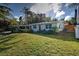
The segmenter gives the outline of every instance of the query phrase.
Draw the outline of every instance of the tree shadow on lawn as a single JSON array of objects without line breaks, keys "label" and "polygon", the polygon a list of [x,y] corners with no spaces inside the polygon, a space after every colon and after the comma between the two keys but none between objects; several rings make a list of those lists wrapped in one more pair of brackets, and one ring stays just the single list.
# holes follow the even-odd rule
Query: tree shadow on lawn
[{"label": "tree shadow on lawn", "polygon": [[0,52],[7,50],[11,48],[12,48],[12,46],[8,46],[6,47],[0,47]]},{"label": "tree shadow on lawn", "polygon": [[14,44],[20,41],[20,40],[13,42],[15,41],[9,42],[10,41],[17,36],[15,35],[11,35],[13,36],[5,36],[1,38],[0,39],[0,52],[7,50],[12,48]]},{"label": "tree shadow on lawn", "polygon": [[12,40],[13,37],[14,39],[15,35],[11,35],[13,36],[9,36],[0,38],[0,44],[3,43],[7,42],[8,41]]},{"label": "tree shadow on lawn", "polygon": [[68,33],[62,33],[64,34],[58,33],[54,34],[50,34],[38,33],[31,33],[33,34],[42,36],[47,37],[54,39],[54,38],[59,40],[68,41],[72,41],[79,42],[79,39],[78,41],[75,37],[75,34],[74,33],[70,33],[66,32]]}]

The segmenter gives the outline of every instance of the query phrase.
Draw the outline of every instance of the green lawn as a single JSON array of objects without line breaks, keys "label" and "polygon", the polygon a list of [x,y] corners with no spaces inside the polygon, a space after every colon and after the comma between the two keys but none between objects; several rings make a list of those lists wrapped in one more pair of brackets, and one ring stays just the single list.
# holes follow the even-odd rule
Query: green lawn
[{"label": "green lawn", "polygon": [[75,39],[74,38],[72,34],[66,34],[68,35],[61,34],[63,35],[59,34],[55,35],[51,34],[38,34],[24,33],[16,33],[12,34],[3,36],[0,35],[0,55],[9,55],[14,56],[14,55],[18,56],[16,55],[20,56],[18,55],[22,56],[25,55],[23,56],[29,55],[27,56],[32,55],[32,56],[36,55],[34,56],[39,55],[44,55],[42,56],[47,55],[45,56],[49,55],[53,55],[57,56],[62,55],[68,55],[66,56],[73,55],[79,55],[79,41]]}]

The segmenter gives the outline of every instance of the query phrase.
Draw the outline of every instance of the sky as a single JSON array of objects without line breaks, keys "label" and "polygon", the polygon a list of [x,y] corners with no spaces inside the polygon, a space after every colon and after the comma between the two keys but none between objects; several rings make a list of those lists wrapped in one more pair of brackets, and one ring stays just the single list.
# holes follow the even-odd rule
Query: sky
[{"label": "sky", "polygon": [[74,7],[69,7],[69,4],[61,3],[62,4],[58,3],[11,3],[7,6],[10,7],[13,11],[13,13],[14,17],[18,18],[19,16],[23,16],[24,15],[22,11],[22,10],[24,7],[29,8],[30,8],[31,11],[36,13],[36,14],[40,13],[44,13],[47,15],[45,16],[51,17],[51,19],[55,18],[59,19],[64,18],[66,19],[64,20],[69,19],[72,17],[74,17]]}]

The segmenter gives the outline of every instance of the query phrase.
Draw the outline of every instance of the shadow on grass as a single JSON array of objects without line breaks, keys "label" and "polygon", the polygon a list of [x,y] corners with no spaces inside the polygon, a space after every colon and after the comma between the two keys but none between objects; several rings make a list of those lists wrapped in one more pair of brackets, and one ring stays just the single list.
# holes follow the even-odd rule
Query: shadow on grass
[{"label": "shadow on grass", "polygon": [[20,40],[16,41],[16,39],[14,43],[14,41],[10,42],[8,41],[11,41],[14,37],[15,39],[16,35],[8,35],[6,36],[2,36],[4,37],[0,38],[0,52],[4,51],[5,50],[11,49],[12,48],[14,44],[18,43],[20,41],[22,40]]},{"label": "shadow on grass", "polygon": [[38,35],[51,38],[54,39],[66,41],[72,41],[79,42],[79,40],[75,39],[75,34],[73,33],[62,33],[64,34],[58,33],[54,34],[50,34],[38,33],[30,33],[33,34]]},{"label": "shadow on grass", "polygon": [[13,36],[9,36],[0,38],[0,44],[3,43],[7,42],[8,41],[12,40],[12,38],[13,38],[17,35],[11,35]]},{"label": "shadow on grass", "polygon": [[7,50],[13,47],[11,46],[7,46],[9,47],[2,47],[0,48],[0,52],[5,51],[3,50]]}]

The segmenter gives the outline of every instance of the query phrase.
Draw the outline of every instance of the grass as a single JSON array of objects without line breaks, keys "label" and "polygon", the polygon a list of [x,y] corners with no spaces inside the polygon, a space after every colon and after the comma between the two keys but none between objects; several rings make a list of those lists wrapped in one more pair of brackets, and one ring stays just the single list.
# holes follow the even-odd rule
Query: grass
[{"label": "grass", "polygon": [[66,35],[62,34],[58,34],[54,35],[50,34],[44,34],[38,33],[40,34],[36,33],[38,34],[30,33],[15,33],[13,34],[12,34],[4,36],[0,35],[0,55],[2,56],[6,55],[4,56],[9,56],[7,55],[12,56],[42,56],[40,55],[45,56],[49,56],[47,55],[52,56],[64,56],[62,55],[67,56],[72,56],[79,55],[79,41],[75,39],[74,38],[73,34],[70,34],[70,33]]}]

